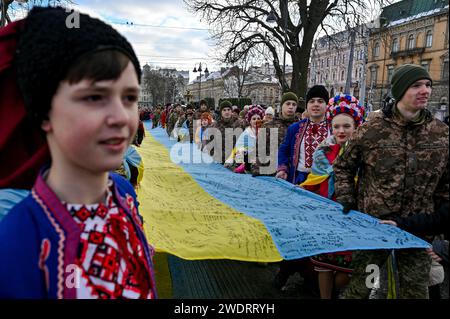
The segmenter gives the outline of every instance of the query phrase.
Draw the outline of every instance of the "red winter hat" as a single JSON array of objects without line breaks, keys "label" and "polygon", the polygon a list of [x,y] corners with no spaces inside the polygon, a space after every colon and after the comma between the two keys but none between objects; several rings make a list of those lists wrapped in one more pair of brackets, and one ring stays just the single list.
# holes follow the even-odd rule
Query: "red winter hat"
[{"label": "red winter hat", "polygon": [[9,24],[6,27],[0,28],[0,144],[0,188],[10,188],[31,189],[38,174],[41,167],[50,160],[50,155],[46,140],[41,131],[40,127],[29,119],[25,110],[23,99],[17,84],[16,70],[13,66],[17,43],[25,20],[20,20]]}]

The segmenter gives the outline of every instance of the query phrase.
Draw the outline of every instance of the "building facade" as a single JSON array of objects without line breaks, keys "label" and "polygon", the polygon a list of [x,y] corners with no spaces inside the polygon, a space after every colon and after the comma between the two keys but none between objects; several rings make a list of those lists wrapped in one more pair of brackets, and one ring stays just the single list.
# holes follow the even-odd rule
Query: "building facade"
[{"label": "building facade", "polygon": [[384,99],[390,94],[390,81],[395,68],[408,63],[420,65],[427,69],[433,80],[433,90],[429,107],[436,117],[442,119],[448,112],[449,69],[448,44],[449,40],[448,29],[448,0],[432,0],[428,1],[414,0],[404,0],[383,8],[377,24],[370,32],[367,69],[368,75],[368,99],[375,109],[379,109],[383,104]]},{"label": "building facade", "polygon": [[[186,86],[191,95],[191,100],[196,101],[206,98],[214,98],[216,109],[219,100],[223,98],[251,98],[252,104],[256,104],[275,107],[281,101],[281,88],[273,67],[267,63],[260,66],[251,66],[244,74],[241,69],[236,66],[228,68],[221,68],[221,71],[210,72],[207,76],[203,73]],[[286,66],[286,77],[289,82],[292,71],[292,66]]]},{"label": "building facade", "polygon": [[[346,93],[351,94],[360,99],[361,86],[364,85],[365,67],[367,48],[367,25],[362,25],[352,29],[344,31],[328,36],[321,37],[315,41],[312,51],[308,77],[308,88],[317,85],[325,85],[331,97],[339,93]],[[351,66],[349,92],[345,92],[346,85],[349,69],[349,64],[351,56],[352,43],[353,41],[353,56]]]}]

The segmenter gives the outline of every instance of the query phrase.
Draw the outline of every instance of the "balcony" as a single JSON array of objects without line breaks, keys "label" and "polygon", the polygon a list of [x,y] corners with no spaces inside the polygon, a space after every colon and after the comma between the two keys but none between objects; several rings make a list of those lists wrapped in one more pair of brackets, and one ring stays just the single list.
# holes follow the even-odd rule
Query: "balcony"
[{"label": "balcony", "polygon": [[425,47],[418,47],[414,48],[400,51],[395,51],[397,52],[391,51],[390,55],[392,59],[396,59],[400,57],[405,57],[412,56],[424,53],[425,49]]}]

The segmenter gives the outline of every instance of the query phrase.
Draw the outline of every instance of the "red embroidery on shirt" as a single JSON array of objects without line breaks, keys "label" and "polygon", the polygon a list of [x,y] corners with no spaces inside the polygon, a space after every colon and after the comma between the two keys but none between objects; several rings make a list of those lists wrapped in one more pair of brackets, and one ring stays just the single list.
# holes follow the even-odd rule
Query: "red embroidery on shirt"
[{"label": "red embroidery on shirt", "polygon": [[[82,295],[104,299],[129,298],[154,298],[152,290],[153,285],[144,251],[136,229],[126,212],[113,200],[113,189],[111,185],[105,204],[83,206],[79,205],[69,205],[71,213],[75,220],[83,230],[80,240],[80,246],[77,263],[82,270]],[[133,220],[139,220],[133,197],[127,195],[125,201],[132,214]]]}]

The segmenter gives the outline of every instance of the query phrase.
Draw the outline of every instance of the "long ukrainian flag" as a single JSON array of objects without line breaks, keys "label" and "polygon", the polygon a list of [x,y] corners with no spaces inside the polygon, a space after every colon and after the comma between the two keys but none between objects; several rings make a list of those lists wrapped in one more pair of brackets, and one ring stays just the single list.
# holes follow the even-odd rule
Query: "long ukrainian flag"
[{"label": "long ukrainian flag", "polygon": [[273,177],[253,177],[249,175],[232,173],[221,165],[212,162],[212,158],[198,150],[191,143],[178,143],[168,138],[166,132],[160,128],[151,129],[151,123],[146,123],[147,134],[139,150],[144,162],[144,176],[138,191],[139,209],[144,218],[146,232],[150,243],[159,251],[166,252],[185,259],[232,259],[246,261],[272,262],[300,258],[327,252],[362,249],[426,248],[429,244],[414,236],[395,227],[379,224],[378,220],[362,213],[352,211],[347,215],[342,214],[342,205]]}]

